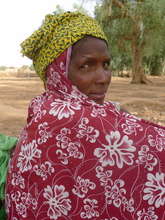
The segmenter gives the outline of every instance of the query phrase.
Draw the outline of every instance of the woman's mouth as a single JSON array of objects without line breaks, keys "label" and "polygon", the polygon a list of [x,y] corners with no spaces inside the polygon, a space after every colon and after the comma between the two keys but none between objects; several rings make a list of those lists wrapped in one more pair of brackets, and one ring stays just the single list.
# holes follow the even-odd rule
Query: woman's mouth
[{"label": "woman's mouth", "polygon": [[105,93],[92,93],[88,95],[89,98],[95,101],[96,101],[96,103],[102,104],[104,100],[105,96]]}]

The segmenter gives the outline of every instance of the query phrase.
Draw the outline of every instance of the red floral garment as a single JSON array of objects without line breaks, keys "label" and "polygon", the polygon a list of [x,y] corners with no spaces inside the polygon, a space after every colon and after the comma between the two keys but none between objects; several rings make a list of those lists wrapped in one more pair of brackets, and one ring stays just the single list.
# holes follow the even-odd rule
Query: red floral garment
[{"label": "red floral garment", "polygon": [[10,163],[6,189],[6,208],[9,220],[45,220],[49,219],[68,220],[90,219],[109,220],[165,220],[165,128],[148,122],[127,113],[121,113],[112,102],[107,102],[103,105],[99,105],[90,100],[73,86],[66,76],[66,50],[58,59],[51,64],[47,70],[47,89],[45,93],[33,99],[30,105],[28,115],[27,124],[22,133]]}]

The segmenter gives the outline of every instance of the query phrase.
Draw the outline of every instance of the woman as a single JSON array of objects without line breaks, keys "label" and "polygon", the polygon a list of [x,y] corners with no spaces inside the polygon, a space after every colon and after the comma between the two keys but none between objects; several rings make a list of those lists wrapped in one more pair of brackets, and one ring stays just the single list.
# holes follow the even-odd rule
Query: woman
[{"label": "woman", "polygon": [[90,17],[77,13],[67,13],[60,15],[49,15],[39,30],[34,33],[31,37],[23,42],[22,46],[24,54],[33,60],[35,69],[45,83],[46,91],[41,95],[33,99],[29,107],[27,124],[21,134],[18,143],[11,159],[6,187],[6,208],[8,215],[8,219],[38,219],[67,219],[72,220],[85,219],[116,220],[165,219],[165,138],[165,128],[142,120],[119,110],[112,102],[104,102],[104,97],[111,79],[111,73],[109,69],[110,56],[109,56],[106,38],[97,23]]}]

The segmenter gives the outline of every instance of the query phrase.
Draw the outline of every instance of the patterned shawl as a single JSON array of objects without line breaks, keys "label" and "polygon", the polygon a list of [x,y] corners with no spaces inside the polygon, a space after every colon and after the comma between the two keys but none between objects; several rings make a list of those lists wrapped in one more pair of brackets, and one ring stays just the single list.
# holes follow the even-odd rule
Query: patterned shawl
[{"label": "patterned shawl", "polygon": [[17,219],[22,220],[37,219],[72,220],[87,219],[110,220],[161,220],[165,219],[165,127],[159,126],[138,118],[128,113],[121,113],[112,102],[105,102],[104,105],[100,105],[90,100],[76,88],[66,76],[66,64],[67,50],[47,68],[47,89],[45,93],[33,99],[30,105],[28,115],[27,124],[20,136],[19,140],[10,163],[6,189],[6,208],[8,215],[8,219]]}]

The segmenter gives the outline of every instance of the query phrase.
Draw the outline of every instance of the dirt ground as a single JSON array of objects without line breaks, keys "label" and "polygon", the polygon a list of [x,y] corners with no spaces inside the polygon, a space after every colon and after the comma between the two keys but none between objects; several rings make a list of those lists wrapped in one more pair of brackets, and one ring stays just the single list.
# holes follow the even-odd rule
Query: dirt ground
[{"label": "dirt ground", "polygon": [[[149,85],[140,85],[130,84],[130,78],[125,78],[113,77],[112,82],[107,95],[107,100],[110,100],[120,102],[122,107],[131,113],[137,116],[157,123],[165,126],[165,77],[151,77],[153,84]],[[29,103],[32,98],[37,95],[44,91],[42,83],[38,78],[33,78],[29,79],[25,78],[7,77],[0,77],[0,133],[3,133],[7,135],[18,136],[21,130],[26,123],[27,109]]]}]

